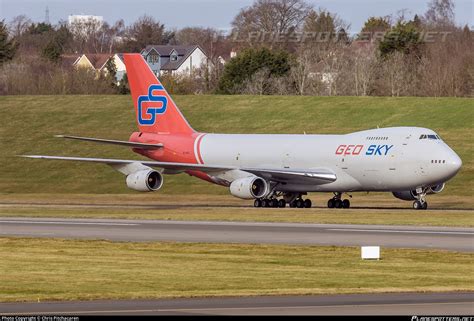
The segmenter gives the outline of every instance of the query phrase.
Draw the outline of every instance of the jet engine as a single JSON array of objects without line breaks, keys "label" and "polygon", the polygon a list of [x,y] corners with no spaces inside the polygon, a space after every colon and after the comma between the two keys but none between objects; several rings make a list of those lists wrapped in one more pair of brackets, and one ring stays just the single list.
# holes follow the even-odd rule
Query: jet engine
[{"label": "jet engine", "polygon": [[252,177],[247,177],[238,179],[233,181],[230,186],[230,191],[233,196],[238,197],[244,199],[252,199],[265,197],[268,193],[269,188],[267,183],[264,179],[254,176],[250,176]]},{"label": "jet engine", "polygon": [[[416,194],[417,194],[415,190],[410,190],[412,191],[392,192],[392,193],[396,198],[407,201],[416,200]],[[445,183],[444,183],[429,187],[426,193],[427,194],[435,194],[439,193],[443,191],[445,186]]]},{"label": "jet engine", "polygon": [[163,182],[163,178],[162,174],[156,171],[152,170],[142,170],[137,172],[130,174],[126,177],[126,183],[128,188],[138,191],[143,192],[147,192],[156,191],[161,188]]},{"label": "jet engine", "polygon": [[435,194],[439,193],[443,191],[445,186],[445,183],[443,183],[438,185],[432,186],[430,187],[427,194]]}]

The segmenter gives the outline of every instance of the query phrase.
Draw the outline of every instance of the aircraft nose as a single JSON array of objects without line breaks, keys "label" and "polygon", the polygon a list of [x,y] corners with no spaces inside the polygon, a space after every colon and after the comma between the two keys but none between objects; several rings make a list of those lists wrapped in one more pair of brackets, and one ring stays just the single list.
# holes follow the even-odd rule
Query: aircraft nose
[{"label": "aircraft nose", "polygon": [[462,165],[462,161],[460,157],[453,151],[451,151],[451,154],[447,160],[447,165],[452,175],[456,174],[460,169]]}]

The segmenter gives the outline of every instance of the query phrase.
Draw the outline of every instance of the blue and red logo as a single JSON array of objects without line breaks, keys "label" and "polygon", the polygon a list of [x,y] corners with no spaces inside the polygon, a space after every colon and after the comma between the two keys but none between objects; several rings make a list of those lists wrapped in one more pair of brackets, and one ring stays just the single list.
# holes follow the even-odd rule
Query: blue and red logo
[{"label": "blue and red logo", "polygon": [[149,86],[148,91],[148,95],[143,95],[138,97],[137,105],[138,109],[138,122],[140,125],[151,126],[156,123],[156,115],[164,114],[166,111],[168,102],[168,98],[163,94],[154,94],[154,91],[163,91],[164,87],[161,85],[155,84]]}]

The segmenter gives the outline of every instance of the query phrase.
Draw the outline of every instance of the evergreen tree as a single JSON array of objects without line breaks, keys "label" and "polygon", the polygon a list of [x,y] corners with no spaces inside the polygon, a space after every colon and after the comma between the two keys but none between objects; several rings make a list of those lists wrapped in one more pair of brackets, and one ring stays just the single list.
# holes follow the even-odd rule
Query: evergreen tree
[{"label": "evergreen tree", "polygon": [[112,88],[117,88],[117,81],[116,76],[117,72],[117,68],[113,59],[113,57],[110,57],[110,58],[106,63],[105,67],[107,71],[107,79],[110,83]]},{"label": "evergreen tree", "polygon": [[3,20],[1,21],[0,22],[0,64],[4,63],[4,62],[12,59],[14,55],[16,50],[16,46],[14,42],[10,39],[9,38],[7,27]]},{"label": "evergreen tree", "polygon": [[54,63],[58,62],[60,59],[63,52],[62,48],[55,39],[51,39],[46,45],[43,49],[42,52],[43,57],[44,57]]},{"label": "evergreen tree", "polygon": [[230,94],[234,92],[237,87],[241,85],[246,81],[250,79],[258,72],[262,70],[268,70],[268,77],[273,76],[282,76],[287,74],[290,70],[290,61],[288,53],[284,51],[272,51],[269,49],[264,47],[259,49],[246,49],[239,53],[236,57],[232,59],[225,65],[223,74],[220,80],[218,90],[219,93]]},{"label": "evergreen tree", "polygon": [[129,83],[128,81],[128,77],[126,73],[125,73],[123,77],[118,86],[118,93],[121,94],[125,95],[130,93]]},{"label": "evergreen tree", "polygon": [[400,22],[387,33],[379,44],[379,50],[382,57],[385,57],[396,51],[401,52],[406,55],[413,55],[418,58],[421,57],[423,42],[420,38],[420,34],[413,21],[408,22]]}]

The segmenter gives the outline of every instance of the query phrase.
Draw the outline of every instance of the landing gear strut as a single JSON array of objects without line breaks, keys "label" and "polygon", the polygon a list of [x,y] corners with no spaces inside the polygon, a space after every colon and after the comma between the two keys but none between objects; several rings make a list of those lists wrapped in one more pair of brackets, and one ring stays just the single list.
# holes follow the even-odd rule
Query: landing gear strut
[{"label": "landing gear strut", "polygon": [[328,208],[348,208],[350,207],[350,203],[349,199],[346,199],[342,200],[342,193],[340,192],[335,192],[334,195],[334,197],[328,200],[327,204]]},{"label": "landing gear strut", "polygon": [[413,208],[417,210],[426,210],[428,206],[428,204],[426,200],[426,196],[427,190],[426,188],[420,188],[416,190],[417,195],[416,196],[417,200],[413,202]]}]

